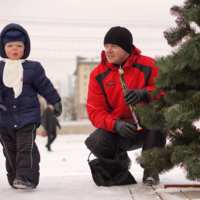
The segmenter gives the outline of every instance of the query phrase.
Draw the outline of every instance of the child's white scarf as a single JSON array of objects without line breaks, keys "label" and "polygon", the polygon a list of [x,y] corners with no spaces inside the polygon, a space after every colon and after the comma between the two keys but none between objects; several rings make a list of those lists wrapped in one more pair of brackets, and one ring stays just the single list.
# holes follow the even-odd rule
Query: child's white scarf
[{"label": "child's white scarf", "polygon": [[3,81],[4,85],[10,88],[13,88],[14,93],[14,97],[16,98],[20,95],[22,91],[23,81],[23,68],[22,63],[26,62],[24,61],[26,60],[12,60],[3,58],[2,60],[6,63],[5,64],[3,74]]}]

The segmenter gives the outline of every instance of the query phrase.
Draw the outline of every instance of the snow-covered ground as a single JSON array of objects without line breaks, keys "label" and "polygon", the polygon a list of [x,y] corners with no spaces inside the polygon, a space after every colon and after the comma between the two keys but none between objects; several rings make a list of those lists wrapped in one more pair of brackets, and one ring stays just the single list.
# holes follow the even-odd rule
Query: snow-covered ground
[{"label": "snow-covered ground", "polygon": [[142,175],[143,171],[141,167],[135,163],[135,154],[140,152],[140,150],[129,152],[129,155],[132,160],[131,172],[139,184],[125,186],[103,187],[99,187],[95,185],[92,179],[87,161],[89,150],[85,147],[84,140],[89,136],[86,134],[81,134],[77,135],[71,134],[73,135],[58,135],[55,141],[52,145],[52,152],[48,152],[45,146],[47,139],[38,135],[36,141],[40,151],[41,156],[40,173],[41,171],[40,182],[36,190],[27,190],[29,191],[12,189],[7,182],[5,167],[5,160],[2,153],[0,153],[0,200],[44,200],[62,199],[71,200],[81,199],[82,200],[121,200],[119,199],[128,200],[136,200],[167,199],[171,200],[188,199],[200,199],[200,189],[196,188],[170,188],[164,189],[164,184],[192,184],[193,182],[186,180],[181,169],[177,168],[174,169],[168,173],[160,176],[161,182],[160,186],[150,187],[146,187],[142,185]]}]

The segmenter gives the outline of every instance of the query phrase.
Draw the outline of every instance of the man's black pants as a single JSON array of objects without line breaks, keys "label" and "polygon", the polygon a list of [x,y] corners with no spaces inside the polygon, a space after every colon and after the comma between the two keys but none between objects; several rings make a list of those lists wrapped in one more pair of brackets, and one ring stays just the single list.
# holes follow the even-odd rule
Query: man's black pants
[{"label": "man's black pants", "polygon": [[[140,148],[144,151],[156,147],[162,147],[166,144],[166,139],[164,135],[159,131],[155,130],[148,130],[144,128],[142,130],[138,131],[138,135],[137,135],[136,139],[127,139],[120,136],[117,133],[109,132],[103,129],[97,129],[86,139],[85,143],[89,150],[98,158],[106,158],[113,159],[118,151],[120,155],[121,153],[126,154],[127,151],[135,150]],[[96,146],[94,150],[93,149],[96,144]]]},{"label": "man's black pants", "polygon": [[7,175],[9,184],[12,186],[14,178],[19,176],[23,176],[34,182],[37,185],[39,181],[39,168],[40,156],[38,148],[35,142],[36,134],[36,124],[29,124],[20,129],[14,129],[2,126],[0,126],[0,141],[3,147],[3,151],[4,155],[6,158],[6,169],[8,173]]}]

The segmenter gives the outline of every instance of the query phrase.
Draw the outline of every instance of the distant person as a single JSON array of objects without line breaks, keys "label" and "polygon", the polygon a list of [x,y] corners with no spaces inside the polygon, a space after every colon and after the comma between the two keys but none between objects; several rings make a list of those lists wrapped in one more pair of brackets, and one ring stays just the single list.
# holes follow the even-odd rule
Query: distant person
[{"label": "distant person", "polygon": [[[164,147],[166,140],[164,134],[157,130],[148,130],[144,126],[142,130],[137,130],[136,122],[134,120],[129,105],[134,106],[138,103],[148,104],[148,107],[151,108],[154,102],[151,96],[151,92],[155,89],[154,79],[158,73],[158,67],[154,67],[154,61],[152,58],[142,55],[140,50],[133,44],[133,40],[131,32],[127,29],[123,27],[118,26],[116,27],[112,27],[106,34],[104,38],[104,43],[105,51],[102,51],[100,64],[91,72],[90,77],[87,102],[86,106],[89,118],[92,123],[97,129],[86,139],[85,143],[88,148],[97,158],[90,163],[92,168],[92,174],[96,184],[106,186],[132,184],[136,183],[136,181],[128,170],[130,167],[131,161],[126,152],[140,148],[144,151],[156,147]],[[145,170],[145,166],[141,166],[144,168],[143,179],[143,185],[154,185],[159,184],[159,176],[151,177]],[[122,68],[124,72],[124,78],[128,91],[124,93],[120,79],[118,68]]]},{"label": "distant person", "polygon": [[49,152],[50,150],[51,152],[51,145],[55,139],[57,135],[56,130],[56,126],[58,126],[60,130],[61,128],[61,127],[56,117],[54,116],[53,111],[53,106],[49,104],[48,104],[47,108],[44,111],[42,115],[42,125],[44,128],[46,132],[47,130],[47,142],[46,146]]},{"label": "distant person", "polygon": [[2,61],[0,61],[0,127],[0,140],[3,147],[3,151],[6,158],[6,166],[8,181],[11,186],[18,189],[29,189],[36,188],[39,182],[39,168],[40,156],[39,151],[35,142],[36,134],[36,129],[41,125],[41,116],[39,100],[37,95],[40,94],[48,103],[53,105],[54,109],[54,115],[58,116],[62,113],[61,99],[57,91],[46,76],[43,68],[39,62],[26,60],[30,52],[30,40],[27,31],[20,25],[12,23],[7,25],[2,31],[0,35],[0,56],[2,57]]}]

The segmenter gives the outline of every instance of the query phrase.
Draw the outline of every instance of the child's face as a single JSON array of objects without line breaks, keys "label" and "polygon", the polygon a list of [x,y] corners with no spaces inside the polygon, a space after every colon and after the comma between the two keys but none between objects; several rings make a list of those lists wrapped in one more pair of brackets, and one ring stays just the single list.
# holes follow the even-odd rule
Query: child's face
[{"label": "child's face", "polygon": [[5,52],[8,58],[12,60],[19,60],[24,54],[24,43],[20,41],[14,41],[16,42],[12,42],[6,43],[4,48],[5,50]]}]

